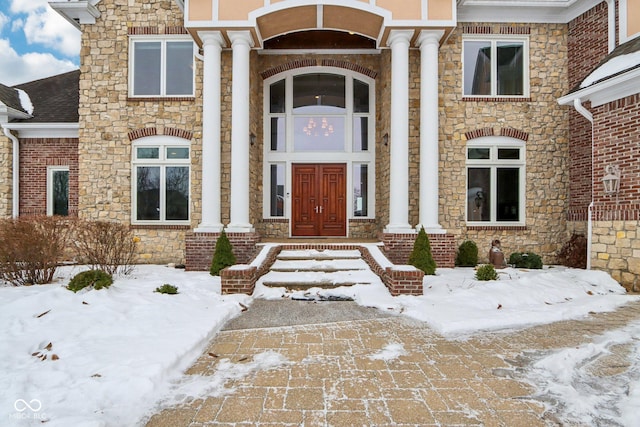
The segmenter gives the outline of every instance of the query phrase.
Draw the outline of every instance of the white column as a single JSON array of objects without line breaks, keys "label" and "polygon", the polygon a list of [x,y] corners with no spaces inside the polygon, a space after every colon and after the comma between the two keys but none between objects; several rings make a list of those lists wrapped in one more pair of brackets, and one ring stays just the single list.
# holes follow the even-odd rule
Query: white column
[{"label": "white column", "polygon": [[439,105],[438,90],[439,86],[438,73],[438,58],[439,42],[445,31],[439,30],[423,30],[418,39],[421,54],[420,127],[420,162],[419,223],[416,228],[424,227],[427,233],[446,233],[439,223]]},{"label": "white column", "polygon": [[202,217],[201,222],[195,232],[220,232],[223,228],[221,221],[221,143],[220,139],[221,131],[221,50],[225,43],[221,33],[216,31],[198,33],[203,42],[204,59],[203,72],[203,88],[202,93],[203,103],[202,126],[202,158],[201,162],[202,172],[201,190],[202,194]]},{"label": "white column", "polygon": [[227,34],[231,42],[232,48],[232,101],[231,146],[231,167],[230,222],[225,230],[232,232],[254,232],[253,226],[249,222],[249,183],[250,179],[249,132],[250,69],[250,50],[253,45],[253,40],[249,31],[229,31]]},{"label": "white column", "polygon": [[413,35],[413,31],[401,30],[391,30],[388,40],[388,44],[391,48],[392,63],[391,68],[391,90],[390,145],[390,182],[389,223],[385,229],[385,233],[413,233],[414,229],[408,224],[408,210],[409,150],[408,146],[409,124],[409,51],[410,41]]}]

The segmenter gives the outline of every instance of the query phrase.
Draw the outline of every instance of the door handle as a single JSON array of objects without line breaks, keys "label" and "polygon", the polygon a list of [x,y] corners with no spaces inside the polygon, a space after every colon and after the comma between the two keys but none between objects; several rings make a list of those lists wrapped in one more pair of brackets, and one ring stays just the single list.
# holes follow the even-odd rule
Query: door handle
[{"label": "door handle", "polygon": [[323,206],[316,206],[314,210],[315,210],[315,213],[323,213]]}]

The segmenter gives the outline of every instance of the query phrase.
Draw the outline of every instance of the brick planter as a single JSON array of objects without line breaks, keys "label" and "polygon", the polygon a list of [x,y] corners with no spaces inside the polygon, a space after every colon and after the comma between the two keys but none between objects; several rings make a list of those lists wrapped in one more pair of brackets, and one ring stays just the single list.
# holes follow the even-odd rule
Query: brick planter
[{"label": "brick planter", "polygon": [[[186,270],[191,271],[205,271],[209,270],[215,249],[215,245],[220,233],[204,233],[192,232],[185,235],[185,246],[186,258],[185,262]],[[256,256],[256,245],[260,240],[260,236],[256,233],[227,233],[227,236],[233,248],[233,252],[236,258],[237,264],[247,264]]]},{"label": "brick planter", "polygon": [[[392,263],[400,265],[406,264],[412,251],[417,234],[398,234],[384,233],[381,238],[384,244],[384,253]],[[439,268],[453,268],[455,263],[456,245],[454,235],[450,234],[428,234],[433,258]]]}]

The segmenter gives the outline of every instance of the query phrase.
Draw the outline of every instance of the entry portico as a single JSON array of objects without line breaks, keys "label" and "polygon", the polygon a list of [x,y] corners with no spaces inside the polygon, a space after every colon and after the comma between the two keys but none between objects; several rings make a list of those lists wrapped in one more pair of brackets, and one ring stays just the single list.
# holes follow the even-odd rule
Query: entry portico
[{"label": "entry portico", "polygon": [[[201,48],[204,63],[203,84],[202,220],[195,233],[219,233],[223,227],[220,208],[220,184],[221,85],[219,69],[221,50],[231,47],[232,54],[230,204],[230,221],[225,230],[231,233],[256,233],[255,220],[285,224],[279,237],[324,235],[315,227],[300,228],[301,215],[309,223],[343,217],[344,224],[333,229],[329,236],[358,237],[349,230],[352,221],[372,221],[379,227],[369,238],[376,238],[378,232],[393,236],[411,235],[422,225],[431,233],[445,233],[438,221],[438,50],[440,41],[455,25],[455,2],[451,0],[423,1],[262,1],[193,0],[185,4],[185,27]],[[410,50],[420,46],[420,66],[419,223],[410,224],[410,147],[410,115],[409,110]],[[251,78],[256,78],[251,49],[258,49],[259,55],[283,56],[278,66],[259,71],[263,77],[263,112],[256,114],[247,101],[251,99]],[[320,179],[311,197],[309,185],[299,182],[303,165],[339,166],[345,173],[333,191]],[[380,86],[375,77],[377,72],[357,62],[362,55],[381,55],[385,49],[390,49],[390,78]],[[251,197],[252,169],[259,167],[250,153],[251,147],[256,142],[262,149],[261,197]],[[332,135],[314,139],[305,126],[317,125],[330,127]],[[363,89],[366,85],[367,111],[353,105]],[[283,96],[281,110],[274,110],[271,105],[278,96]],[[340,60],[318,59],[340,54]],[[262,128],[253,124],[263,120]],[[390,103],[380,94],[389,95]],[[380,118],[383,108],[387,118]],[[306,200],[300,205],[301,194]]]}]

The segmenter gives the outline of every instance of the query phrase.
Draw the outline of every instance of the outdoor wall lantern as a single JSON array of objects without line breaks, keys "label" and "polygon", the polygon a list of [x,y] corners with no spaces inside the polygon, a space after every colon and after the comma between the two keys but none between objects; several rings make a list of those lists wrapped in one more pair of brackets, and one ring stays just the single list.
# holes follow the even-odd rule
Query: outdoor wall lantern
[{"label": "outdoor wall lantern", "polygon": [[256,136],[254,133],[250,133],[249,138],[250,144],[251,146],[255,145],[257,137]]},{"label": "outdoor wall lantern", "polygon": [[388,146],[389,140],[389,134],[387,133],[385,133],[382,138],[382,141],[385,146]]},{"label": "outdoor wall lantern", "polygon": [[620,181],[620,171],[618,165],[605,165],[605,175],[602,180],[604,187],[604,191],[607,196],[617,195],[619,191]]}]

